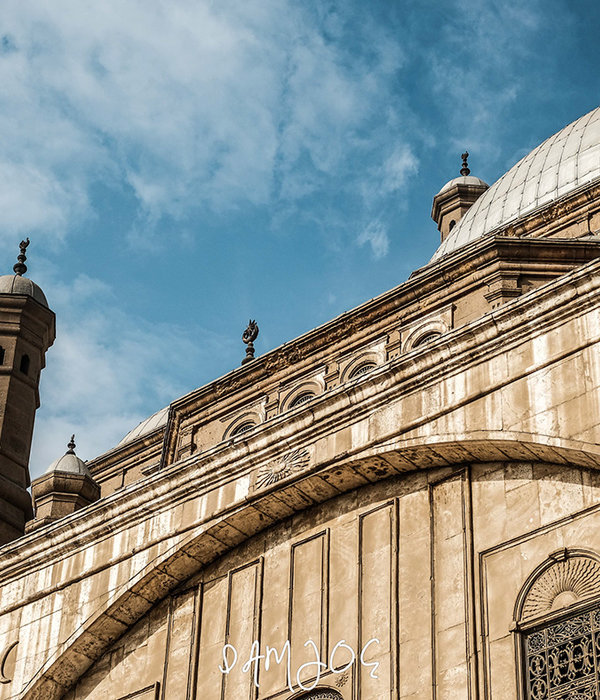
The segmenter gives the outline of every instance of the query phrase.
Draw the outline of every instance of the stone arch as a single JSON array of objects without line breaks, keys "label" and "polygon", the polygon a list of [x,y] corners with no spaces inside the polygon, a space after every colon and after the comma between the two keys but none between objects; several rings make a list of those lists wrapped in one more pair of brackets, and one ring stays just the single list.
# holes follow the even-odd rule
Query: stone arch
[{"label": "stone arch", "polygon": [[310,691],[303,691],[299,694],[293,695],[289,700],[343,700],[343,697],[339,691],[329,687],[322,687],[320,688],[316,688]]},{"label": "stone arch", "polygon": [[262,421],[262,417],[258,411],[254,410],[245,411],[230,421],[224,431],[222,439],[223,441],[241,436],[246,431],[241,429],[247,425],[251,425],[250,429],[259,425]]},{"label": "stone arch", "polygon": [[341,382],[343,383],[351,379],[352,379],[362,375],[356,372],[364,365],[371,365],[379,366],[383,361],[381,354],[371,350],[361,353],[348,362],[341,373]]},{"label": "stone arch", "polygon": [[438,319],[433,319],[425,321],[414,328],[404,340],[403,352],[408,352],[419,347],[422,342],[427,338],[439,337],[450,329],[448,325],[442,318]]},{"label": "stone arch", "polygon": [[306,380],[294,385],[293,388],[286,391],[282,398],[280,412],[284,412],[296,407],[295,402],[304,395],[312,394],[314,396],[318,396],[324,392],[324,385],[322,381],[319,381],[319,377],[314,379]]},{"label": "stone arch", "polygon": [[[103,653],[147,612],[181,583],[194,575],[205,566],[259,532],[284,518],[256,520],[256,510],[279,488],[286,489],[288,485],[271,484],[247,497],[242,503],[209,522],[195,528],[173,548],[154,560],[123,586],[61,646],[24,688],[22,700],[58,700]],[[342,493],[363,485],[410,471],[441,466],[456,466],[471,462],[523,460],[525,451],[535,460],[600,468],[600,452],[598,446],[571,441],[555,441],[542,437],[535,443],[530,436],[506,433],[489,433],[482,431],[469,440],[459,435],[431,436],[425,445],[422,440],[398,440],[316,466],[301,476],[300,484],[325,482]],[[312,503],[298,508],[302,510],[332,497],[319,485],[313,492]],[[229,526],[240,535],[238,539],[225,542],[218,535]],[[253,511],[254,517],[249,519],[247,514]],[[245,527],[236,529],[243,522]]]},{"label": "stone arch", "polygon": [[582,604],[589,600],[600,597],[600,557],[592,551],[575,548],[564,548],[553,553],[530,574],[521,591],[516,602],[514,616],[515,622],[521,625],[575,604]]},{"label": "stone arch", "polygon": [[531,573],[520,592],[515,605],[513,629],[517,656],[517,683],[520,697],[524,700],[542,700],[547,697],[565,697],[576,691],[576,697],[595,697],[599,667],[595,650],[600,646],[600,558],[595,552],[577,548],[566,548],[554,552]]}]

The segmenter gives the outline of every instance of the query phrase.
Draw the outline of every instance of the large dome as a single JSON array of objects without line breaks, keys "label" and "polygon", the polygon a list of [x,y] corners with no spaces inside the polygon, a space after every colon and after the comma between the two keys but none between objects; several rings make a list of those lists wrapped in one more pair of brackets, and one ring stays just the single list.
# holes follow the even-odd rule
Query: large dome
[{"label": "large dome", "polygon": [[167,406],[154,414],[140,423],[132,430],[119,442],[117,446],[122,446],[167,424],[169,407]]},{"label": "large dome", "polygon": [[549,138],[523,158],[486,191],[473,205],[440,246],[432,258],[433,261],[555,200],[600,177],[600,111],[599,107],[570,124]]}]

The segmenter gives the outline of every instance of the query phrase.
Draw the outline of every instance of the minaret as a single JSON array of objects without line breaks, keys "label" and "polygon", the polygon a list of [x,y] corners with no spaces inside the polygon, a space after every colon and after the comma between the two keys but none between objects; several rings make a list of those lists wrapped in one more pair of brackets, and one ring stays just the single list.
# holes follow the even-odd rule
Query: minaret
[{"label": "minaret", "polygon": [[22,275],[27,271],[25,253],[29,243],[28,239],[20,243],[20,253],[14,266],[14,275],[0,276],[0,546],[23,535],[26,521],[33,517],[31,501],[27,488],[30,484],[29,460],[35,415],[36,410],[39,406],[39,385],[41,369],[45,366],[45,353],[55,340],[55,318],[40,287]]},{"label": "minaret", "polygon": [[436,223],[441,234],[442,243],[454,227],[478,198],[488,189],[488,185],[480,178],[470,175],[470,170],[468,166],[468,160],[469,152],[462,153],[462,166],[459,176],[446,183],[434,198],[431,216]]}]

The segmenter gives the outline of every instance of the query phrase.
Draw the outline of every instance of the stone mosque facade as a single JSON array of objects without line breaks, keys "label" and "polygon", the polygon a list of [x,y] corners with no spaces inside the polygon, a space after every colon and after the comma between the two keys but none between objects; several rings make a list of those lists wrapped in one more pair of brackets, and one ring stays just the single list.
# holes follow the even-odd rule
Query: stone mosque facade
[{"label": "stone mosque facade", "polygon": [[600,107],[548,138],[491,186],[470,174],[465,154],[462,171],[434,196],[432,213],[442,240],[433,258],[398,287],[265,354],[175,401],[136,427],[112,450],[86,463],[77,457],[75,442],[29,487],[28,460],[41,370],[54,336],[54,316],[41,289],[25,276],[26,240],[13,274],[0,280],[0,699],[89,700],[591,700],[600,698]]}]

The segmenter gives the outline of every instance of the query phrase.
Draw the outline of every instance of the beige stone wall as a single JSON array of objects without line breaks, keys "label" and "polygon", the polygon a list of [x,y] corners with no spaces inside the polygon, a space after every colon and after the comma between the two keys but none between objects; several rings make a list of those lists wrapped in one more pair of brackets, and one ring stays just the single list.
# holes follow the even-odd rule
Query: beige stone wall
[{"label": "beige stone wall", "polygon": [[[167,698],[237,699],[241,698],[290,698],[285,665],[266,668],[262,659],[258,676],[259,690],[253,687],[252,671],[241,672],[255,639],[264,655],[266,644],[281,651],[286,639],[290,639],[292,682],[297,690],[296,669],[316,656],[302,644],[313,639],[323,659],[327,659],[336,643],[344,639],[355,651],[373,637],[379,640],[364,657],[367,663],[379,662],[375,680],[368,675],[372,668],[355,664],[344,674],[322,673],[322,684],[337,688],[344,698],[473,698],[516,699],[515,639],[511,629],[516,598],[531,572],[553,552],[564,547],[581,547],[600,552],[600,477],[596,472],[550,464],[514,462],[486,464],[400,476],[357,490],[310,509],[249,540],[193,578],[151,612],[107,652],[68,695],[68,700],[120,698],[157,684]],[[225,643],[235,646],[240,658],[229,675],[220,671]],[[337,661],[342,664],[350,655],[341,649]],[[314,673],[299,676],[308,685]]]},{"label": "beige stone wall", "polygon": [[[396,356],[367,374],[331,388],[308,405],[274,417],[251,432],[164,466],[88,507],[2,548],[0,615],[0,655],[18,641],[6,664],[11,683],[0,683],[0,698],[59,698],[94,664],[105,663],[113,648],[115,691],[152,693],[155,681],[168,689],[193,673],[195,660],[215,653],[228,635],[240,633],[240,648],[255,635],[272,634],[279,644],[291,634],[292,651],[300,660],[308,634],[328,653],[339,637],[358,645],[381,633],[381,674],[375,691],[417,698],[474,697],[488,685],[488,698],[513,693],[512,607],[524,579],[556,547],[574,545],[598,551],[594,526],[576,536],[577,523],[594,523],[597,493],[594,471],[600,467],[600,354],[600,264],[596,262],[445,335],[430,345]],[[376,680],[356,668],[341,692],[357,689],[367,698]],[[80,691],[89,694],[104,681],[92,669]],[[231,674],[222,691],[233,696],[246,678]],[[186,587],[201,570],[204,586],[186,595]],[[177,589],[182,597],[159,610],[156,606]],[[464,465],[475,464],[472,490]],[[126,641],[137,634],[146,634],[147,644]],[[196,632],[200,633],[200,651],[191,651]],[[209,630],[201,630],[208,614],[215,616]],[[264,692],[284,691],[275,680]],[[215,674],[212,661],[201,664]],[[520,578],[514,573],[520,555]]]}]

